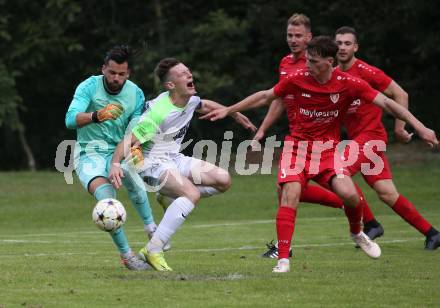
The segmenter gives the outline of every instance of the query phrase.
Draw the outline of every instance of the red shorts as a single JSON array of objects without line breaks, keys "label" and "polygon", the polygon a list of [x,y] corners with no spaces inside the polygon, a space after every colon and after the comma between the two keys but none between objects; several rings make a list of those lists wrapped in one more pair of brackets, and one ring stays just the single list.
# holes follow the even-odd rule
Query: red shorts
[{"label": "red shorts", "polygon": [[351,174],[346,169],[342,168],[342,162],[340,159],[340,155],[335,154],[335,149],[324,150],[318,157],[311,151],[312,143],[311,141],[307,147],[295,146],[290,148],[284,147],[279,161],[278,176],[278,184],[281,185],[288,182],[299,182],[303,188],[306,186],[309,180],[313,180],[322,186],[329,188],[330,186],[330,181],[334,176],[341,175],[347,175]]},{"label": "red shorts", "polygon": [[[344,152],[344,159],[348,164],[346,167],[350,174],[353,175],[360,171],[366,182],[372,187],[377,180],[392,179],[392,173],[387,159],[385,155],[386,143],[381,140],[374,140],[366,141],[363,137],[352,140],[357,142],[357,147],[347,146]],[[350,147],[352,153],[350,159]],[[358,153],[356,157],[356,152]]]}]

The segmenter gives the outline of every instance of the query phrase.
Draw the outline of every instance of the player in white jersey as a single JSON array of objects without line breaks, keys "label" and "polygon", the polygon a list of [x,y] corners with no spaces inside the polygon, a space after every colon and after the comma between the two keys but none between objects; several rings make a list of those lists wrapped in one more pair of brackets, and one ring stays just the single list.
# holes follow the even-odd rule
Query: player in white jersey
[{"label": "player in white jersey", "polygon": [[[191,96],[187,104],[183,107],[178,107],[173,104],[169,92],[163,92],[156,98],[146,103],[147,110],[142,116],[137,127],[132,131],[143,145],[142,150],[144,158],[141,175],[148,184],[154,186],[160,185],[160,176],[165,170],[174,168],[180,165],[184,165],[189,168],[192,158],[187,157],[180,153],[181,145],[195,110],[201,109],[202,100],[197,96]],[[187,174],[187,170],[182,171],[182,174]]]},{"label": "player in white jersey", "polygon": [[[146,247],[142,248],[139,255],[157,270],[162,271],[171,271],[164,258],[163,248],[193,209],[201,197],[211,196],[225,191],[231,186],[231,180],[228,172],[212,164],[180,153],[180,147],[191,120],[195,111],[204,114],[224,106],[209,100],[201,99],[197,96],[191,72],[184,64],[173,58],[166,58],[159,62],[154,72],[159,78],[167,91],[161,94],[155,99],[147,103],[147,109],[142,116],[141,120],[133,130],[131,135],[118,145],[113,156],[110,177],[115,187],[119,188],[123,174],[119,164],[126,154],[130,151],[129,147],[142,145],[143,161],[141,175],[146,183],[158,187],[161,194],[171,198],[172,202],[167,209],[156,231]],[[255,131],[256,127],[243,114],[237,113],[232,116],[236,121],[245,127]]]}]

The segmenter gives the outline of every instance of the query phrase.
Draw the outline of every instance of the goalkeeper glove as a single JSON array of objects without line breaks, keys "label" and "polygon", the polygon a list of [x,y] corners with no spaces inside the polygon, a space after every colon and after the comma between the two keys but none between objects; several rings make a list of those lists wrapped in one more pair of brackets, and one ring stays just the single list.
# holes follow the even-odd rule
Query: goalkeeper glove
[{"label": "goalkeeper glove", "polygon": [[143,165],[144,159],[141,146],[134,146],[130,148],[130,152],[129,156],[126,159],[127,162],[134,165],[136,167],[142,167]]},{"label": "goalkeeper glove", "polygon": [[118,118],[123,112],[123,107],[121,104],[115,103],[110,103],[103,108],[96,111],[92,113],[92,118],[93,122],[98,123],[108,120],[114,120]]}]

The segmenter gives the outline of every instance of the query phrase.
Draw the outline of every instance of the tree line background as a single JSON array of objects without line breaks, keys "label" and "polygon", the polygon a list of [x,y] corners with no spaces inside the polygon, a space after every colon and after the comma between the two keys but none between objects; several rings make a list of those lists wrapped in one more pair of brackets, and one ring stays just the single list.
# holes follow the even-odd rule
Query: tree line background
[{"label": "tree line background", "polygon": [[[128,1],[117,0],[101,1],[45,0],[0,0],[0,169],[53,169],[57,145],[64,139],[75,139],[75,131],[66,129],[63,121],[77,84],[91,75],[99,74],[105,51],[115,44],[125,43],[137,48],[139,52],[130,78],[142,88],[147,98],[154,98],[161,90],[153,75],[155,64],[163,57],[176,56],[192,69],[199,95],[229,105],[258,90],[269,88],[277,82],[277,70],[280,59],[289,52],[285,39],[286,21],[295,12],[303,12],[311,18],[313,35],[332,35],[335,29],[343,25],[354,26],[359,34],[360,49],[358,56],[385,71],[410,93],[410,110],[433,129],[440,132],[440,78],[440,18],[440,1],[402,0],[363,1],[341,0],[336,1],[244,0],[194,0],[190,2],[174,0]],[[188,134],[190,138],[222,140],[224,130],[232,125],[235,133],[234,140],[250,139],[251,135],[227,119],[215,124],[205,121],[194,121]],[[279,138],[287,132],[286,121],[279,121],[267,136],[277,133]],[[256,125],[260,124],[266,110],[262,109],[246,113]],[[391,129],[391,119],[385,118],[386,126]]]}]

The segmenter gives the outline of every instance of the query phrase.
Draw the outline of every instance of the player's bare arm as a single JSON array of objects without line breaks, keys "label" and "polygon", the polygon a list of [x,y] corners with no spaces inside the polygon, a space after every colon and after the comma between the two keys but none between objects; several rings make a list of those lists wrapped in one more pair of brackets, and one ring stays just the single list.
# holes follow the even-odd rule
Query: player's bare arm
[{"label": "player's bare arm", "polygon": [[[398,84],[393,80],[387,88],[383,93],[387,96],[391,98],[400,105],[408,110],[408,93]],[[412,134],[405,130],[405,125],[406,123],[398,119],[395,120],[394,133],[396,138],[399,142],[406,143],[410,141]]]},{"label": "player's bare arm", "polygon": [[[256,127],[249,119],[249,118],[239,112],[236,112],[229,115],[234,119],[234,120],[245,128],[250,130],[254,133],[257,129]],[[219,109],[225,108],[225,106],[211,100],[201,99],[202,105],[202,107],[195,111],[202,114],[206,114],[214,110]]]},{"label": "player's bare arm", "polygon": [[113,154],[111,164],[111,168],[109,174],[109,178],[114,187],[118,190],[122,185],[122,179],[124,175],[120,162],[125,158],[131,159],[137,162],[139,162],[143,160],[142,152],[140,150],[140,143],[134,134],[130,134],[123,139],[117,146]]},{"label": "player's bare arm", "polygon": [[92,114],[91,112],[87,113],[85,112],[81,112],[76,115],[76,121],[77,127],[83,127],[89,124],[93,123],[92,118]]},{"label": "player's bare arm", "polygon": [[258,141],[259,141],[264,138],[266,132],[280,117],[283,113],[285,109],[285,107],[281,98],[276,98],[278,99],[273,100],[265,117],[263,121],[253,139],[253,140]]},{"label": "player's bare arm", "polygon": [[383,93],[379,93],[372,102],[390,113],[395,117],[399,119],[412,126],[415,130],[419,137],[426,143],[432,147],[438,146],[439,142],[434,131],[424,126],[424,124],[417,119],[411,112],[400,105],[390,98],[386,97]]},{"label": "player's bare arm", "polygon": [[212,121],[214,121],[225,118],[228,115],[232,113],[260,107],[268,104],[277,97],[274,93],[273,87],[272,89],[257,92],[249,96],[243,100],[231,106],[224,108],[214,110],[201,117],[201,119],[209,119]]}]

